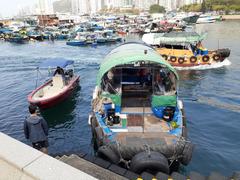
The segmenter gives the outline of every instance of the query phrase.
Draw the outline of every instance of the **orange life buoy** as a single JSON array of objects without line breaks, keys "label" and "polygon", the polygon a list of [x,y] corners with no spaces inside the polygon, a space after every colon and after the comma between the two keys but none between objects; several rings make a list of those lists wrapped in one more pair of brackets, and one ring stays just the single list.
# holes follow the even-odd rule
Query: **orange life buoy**
[{"label": "orange life buoy", "polygon": [[170,59],[171,62],[176,62],[177,60],[178,59],[174,56],[171,56]]},{"label": "orange life buoy", "polygon": [[215,54],[213,56],[213,60],[218,61],[219,61],[221,57],[219,56],[221,55]]},{"label": "orange life buoy", "polygon": [[196,63],[197,61],[197,57],[193,56],[191,57],[190,58],[190,62],[192,63]]},{"label": "orange life buoy", "polygon": [[207,62],[208,62],[210,58],[209,57],[208,55],[204,55],[202,58],[202,61],[206,63]]},{"label": "orange life buoy", "polygon": [[185,60],[183,57],[179,57],[178,59],[178,63],[181,64],[182,64],[186,61]]}]

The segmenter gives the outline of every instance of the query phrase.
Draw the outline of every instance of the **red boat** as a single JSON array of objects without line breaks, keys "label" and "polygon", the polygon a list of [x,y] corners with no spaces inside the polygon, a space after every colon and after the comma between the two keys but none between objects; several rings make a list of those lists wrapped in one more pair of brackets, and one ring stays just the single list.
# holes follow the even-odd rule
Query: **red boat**
[{"label": "red boat", "polygon": [[[48,108],[54,106],[70,96],[73,92],[75,88],[79,85],[79,81],[80,77],[73,74],[73,70],[69,69],[63,75],[57,74],[44,84],[39,87],[32,92],[32,93],[28,95],[28,101],[30,104],[34,104],[38,106],[39,108],[43,109]],[[63,60],[59,61],[58,59],[57,63],[52,63],[55,61],[51,61],[50,65],[51,64],[53,64],[57,66],[63,68],[71,64],[73,64],[73,61],[69,61]],[[48,63],[44,61],[44,66],[50,62],[48,60]]]}]

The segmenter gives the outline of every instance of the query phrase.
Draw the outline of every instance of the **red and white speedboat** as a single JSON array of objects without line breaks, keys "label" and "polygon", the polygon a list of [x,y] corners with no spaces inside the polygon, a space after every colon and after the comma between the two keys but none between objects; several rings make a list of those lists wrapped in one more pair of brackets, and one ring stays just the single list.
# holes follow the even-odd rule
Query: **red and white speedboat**
[{"label": "red and white speedboat", "polygon": [[[43,109],[51,107],[57,104],[70,96],[74,90],[79,84],[79,82],[80,76],[76,75],[73,74],[73,71],[74,70],[70,69],[66,71],[64,75],[61,75],[57,74],[54,76],[48,81],[33,91],[32,92],[32,93],[28,95],[28,101],[30,104],[34,104],[38,106],[39,108]],[[51,68],[55,66],[56,69],[57,65],[59,67],[64,68],[69,65],[73,64],[73,61],[63,60],[51,60],[53,61],[48,61],[44,62],[42,66],[39,67],[46,67]]]}]

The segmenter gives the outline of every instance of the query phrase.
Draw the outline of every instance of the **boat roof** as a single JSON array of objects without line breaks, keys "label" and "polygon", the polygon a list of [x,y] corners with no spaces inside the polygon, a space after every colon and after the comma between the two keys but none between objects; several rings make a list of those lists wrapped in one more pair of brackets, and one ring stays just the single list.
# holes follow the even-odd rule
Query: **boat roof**
[{"label": "boat roof", "polygon": [[38,67],[41,68],[55,68],[59,66],[59,67],[64,68],[68,66],[69,65],[74,64],[74,61],[73,60],[69,60],[58,58],[54,58],[56,59],[49,59],[42,62]]},{"label": "boat roof", "polygon": [[175,75],[178,79],[178,75],[175,69],[166,61],[151,47],[145,44],[141,43],[134,42],[130,42],[119,46],[111,51],[105,58],[101,64],[100,67],[97,78],[97,85],[100,86],[102,77],[111,69],[114,67],[121,65],[132,64],[141,61],[147,61],[155,63],[160,64],[166,67],[175,74]]},{"label": "boat roof", "polygon": [[178,45],[195,44],[200,41],[201,41],[205,38],[207,34],[199,35],[198,33],[194,32],[172,32],[168,33],[160,34],[155,34],[154,41],[155,43],[160,44],[165,44]]}]

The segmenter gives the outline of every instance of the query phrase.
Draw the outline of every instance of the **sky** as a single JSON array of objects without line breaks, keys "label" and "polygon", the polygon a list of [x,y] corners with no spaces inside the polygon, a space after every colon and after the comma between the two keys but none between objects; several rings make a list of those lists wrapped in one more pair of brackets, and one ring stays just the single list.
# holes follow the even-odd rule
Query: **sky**
[{"label": "sky", "polygon": [[16,14],[20,6],[21,7],[37,4],[38,0],[0,0],[0,16],[5,17],[9,17],[10,15],[10,17]]}]

